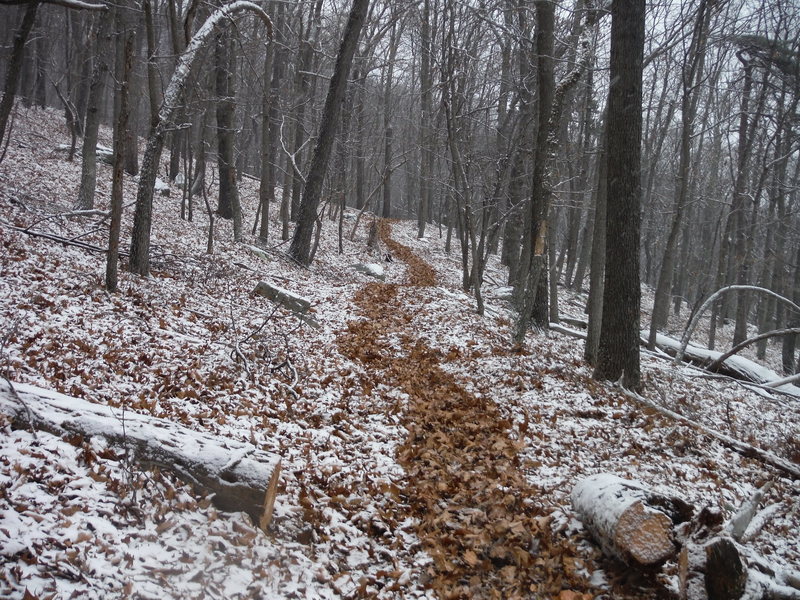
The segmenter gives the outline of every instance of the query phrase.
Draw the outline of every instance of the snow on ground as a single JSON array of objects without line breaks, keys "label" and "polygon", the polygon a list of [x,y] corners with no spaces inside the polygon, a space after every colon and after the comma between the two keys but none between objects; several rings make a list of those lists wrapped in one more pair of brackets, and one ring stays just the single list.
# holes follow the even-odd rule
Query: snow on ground
[{"label": "snow on ground", "polygon": [[[385,248],[367,249],[367,217],[339,256],[335,224],[327,220],[314,265],[304,270],[286,259],[275,207],[265,257],[233,243],[229,222],[217,222],[213,255],[205,254],[209,221],[198,203],[193,222],[179,220],[180,190],[155,198],[152,276],[146,280],[121,271],[118,294],[103,291],[104,255],[21,233],[15,227],[105,246],[106,227],[99,216],[66,217],[77,194],[80,167],[53,149],[67,138],[56,113],[20,110],[6,158],[0,166],[0,374],[11,380],[179,422],[190,428],[250,442],[283,458],[283,473],[273,523],[267,535],[252,527],[245,515],[220,513],[171,475],[141,471],[94,440],[62,440],[45,433],[16,430],[0,420],[0,596],[134,598],[420,598],[432,595],[425,585],[429,559],[416,536],[416,522],[397,522],[398,506],[405,502],[397,487],[404,474],[395,454],[408,435],[397,410],[408,398],[388,385],[364,388],[365,365],[342,356],[336,341],[350,321],[362,319],[351,300],[372,278],[352,269],[354,263],[381,263],[388,283],[404,281],[403,261],[383,262]],[[510,328],[513,316],[495,291],[506,282],[500,265],[489,264],[485,316],[474,314],[475,300],[460,290],[459,253],[444,254],[444,241],[434,226],[418,241],[414,223],[395,223],[392,238],[410,247],[438,270],[438,287],[399,289],[404,309],[414,317],[411,333],[439,354],[443,367],[472,393],[492,400],[525,443],[522,453],[526,475],[561,537],[579,546],[583,559],[560,568],[583,572],[598,589],[596,597],[635,598],[667,597],[675,587],[675,566],[667,565],[659,581],[639,581],[599,558],[569,507],[569,492],[579,477],[605,471],[676,491],[697,506],[720,506],[727,516],[767,480],[776,481],[766,501],[770,517],[749,543],[778,568],[800,570],[800,485],[591,379],[580,340],[554,332],[530,333],[524,352],[512,352]],[[800,463],[800,409],[795,399],[761,393],[643,353],[646,397],[707,426]],[[315,326],[251,293],[263,279],[311,301]],[[251,227],[257,195],[254,181],[241,181],[246,228]],[[98,208],[107,210],[111,168],[99,164]],[[581,295],[563,292],[563,311],[580,315]],[[135,181],[125,181],[126,203],[135,198]],[[127,207],[122,237],[127,241],[132,210]],[[349,231],[355,214],[348,213],[344,231]]]}]

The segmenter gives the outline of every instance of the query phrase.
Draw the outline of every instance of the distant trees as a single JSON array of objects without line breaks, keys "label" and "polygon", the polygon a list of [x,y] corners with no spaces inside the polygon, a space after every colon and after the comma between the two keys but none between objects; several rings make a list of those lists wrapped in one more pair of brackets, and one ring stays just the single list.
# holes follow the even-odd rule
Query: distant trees
[{"label": "distant trees", "polygon": [[[486,268],[495,252],[507,267],[519,314],[514,336],[521,341],[530,326],[544,328],[559,318],[559,285],[588,306],[590,330],[585,359],[597,367],[602,325],[606,248],[616,247],[615,216],[604,217],[605,202],[618,203],[617,178],[606,170],[614,160],[612,115],[606,112],[610,59],[608,6],[595,0],[485,0],[373,0],[365,5],[362,33],[353,47],[352,71],[341,99],[342,119],[326,118],[329,86],[351,6],[318,0],[267,2],[280,44],[268,45],[259,20],[218,18],[219,11],[256,13],[239,2],[211,6],[197,1],[149,0],[130,14],[137,29],[130,83],[130,118],[123,148],[127,172],[141,168],[129,267],[140,274],[149,271],[152,186],[157,176],[182,181],[180,216],[194,219],[193,196],[212,194],[208,210],[227,219],[217,231],[264,245],[288,240],[287,251],[307,265],[314,257],[314,233],[326,209],[342,231],[347,207],[416,221],[417,236],[439,235],[460,260],[463,288],[474,295],[478,312],[483,311]],[[648,7],[642,70],[642,117],[640,278],[655,300],[643,305],[651,342],[677,328],[676,315],[727,285],[759,285],[791,298],[800,293],[797,256],[800,251],[800,138],[797,127],[800,92],[800,9],[796,1],[763,3],[700,1],[693,3],[656,3]],[[0,30],[0,76],[32,108],[46,104],[65,110],[65,123],[82,143],[82,182],[74,197],[77,208],[93,207],[99,126],[117,121],[105,46],[119,34],[101,11],[64,10],[47,2],[0,7],[13,26]],[[748,294],[719,298],[707,327],[709,346],[753,336],[748,327],[764,332],[798,325],[797,315],[773,300]],[[769,343],[783,343],[785,370],[798,367],[795,335],[776,342],[761,337],[757,350],[763,355]],[[248,199],[240,196],[244,176],[260,179],[257,214],[247,214]],[[0,132],[12,116],[13,90],[0,99]],[[139,166],[134,134],[149,139]],[[69,7],[104,7],[76,0],[58,0]],[[321,168],[333,154],[334,169]]]}]

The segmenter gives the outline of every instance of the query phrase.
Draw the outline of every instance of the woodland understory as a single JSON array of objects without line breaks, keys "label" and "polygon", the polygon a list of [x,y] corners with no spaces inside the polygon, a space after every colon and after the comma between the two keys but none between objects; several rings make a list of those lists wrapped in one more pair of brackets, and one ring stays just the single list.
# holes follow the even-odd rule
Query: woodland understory
[{"label": "woodland understory", "polygon": [[[796,1],[640,0],[233,0],[3,0],[0,58],[0,597],[24,600],[80,598],[374,598],[778,600],[800,598],[800,168],[800,8]],[[657,553],[652,529],[615,528],[636,513],[602,505],[595,522],[591,498],[610,481],[613,489],[679,500],[652,522],[665,541]],[[642,561],[622,547],[629,539],[646,546]]]},{"label": "woodland understory", "polygon": [[[460,258],[445,251],[446,237],[434,228],[420,240],[414,221],[381,222],[365,213],[352,240],[345,235],[340,255],[337,223],[324,213],[316,262],[304,269],[286,257],[274,206],[270,243],[255,253],[255,237],[234,243],[230,221],[217,222],[208,254],[209,217],[199,210],[191,221],[179,219],[180,188],[155,198],[152,275],[146,279],[120,270],[118,292],[104,290],[105,247],[111,167],[99,165],[97,212],[77,213],[71,206],[80,182],[80,166],[55,148],[69,138],[56,112],[18,108],[15,134],[0,169],[0,315],[3,377],[119,408],[169,419],[193,429],[248,442],[282,457],[283,469],[272,525],[263,533],[242,513],[222,513],[169,473],[144,471],[98,439],[64,438],[3,425],[0,435],[0,595],[11,598],[359,598],[675,598],[677,591],[675,562],[647,575],[604,557],[573,512],[568,495],[578,478],[606,471],[676,493],[696,507],[717,507],[729,517],[766,482],[774,482],[747,534],[747,543],[775,569],[796,574],[800,559],[795,533],[800,527],[797,480],[731,449],[696,426],[668,417],[613,386],[593,380],[580,339],[557,331],[530,331],[521,345],[513,342],[514,312],[508,302],[504,268],[495,257],[487,265],[483,315],[476,314],[474,297],[463,291]],[[800,463],[798,399],[673,363],[664,354],[643,352],[643,399],[794,463]],[[251,293],[258,280],[270,280],[313,302],[310,322]],[[559,308],[565,317],[581,321],[586,292],[559,288]],[[256,182],[241,181],[242,212],[251,217],[257,210]],[[380,263],[387,281],[377,282],[351,268],[358,262]],[[780,368],[780,346],[769,345],[768,364]],[[670,325],[679,334],[690,315],[685,309]],[[722,344],[731,345],[733,323],[718,332]],[[125,198],[134,197],[136,181],[125,177]],[[131,228],[131,209],[124,212],[123,239]],[[344,223],[354,224],[358,213],[348,209]]]}]

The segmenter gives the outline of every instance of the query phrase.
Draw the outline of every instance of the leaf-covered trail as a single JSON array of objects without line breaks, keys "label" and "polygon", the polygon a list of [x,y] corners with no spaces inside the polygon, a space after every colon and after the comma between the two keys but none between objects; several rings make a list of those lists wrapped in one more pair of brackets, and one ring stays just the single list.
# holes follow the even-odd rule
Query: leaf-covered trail
[{"label": "leaf-covered trail", "polygon": [[522,432],[513,431],[492,400],[472,393],[441,368],[442,354],[414,336],[414,315],[404,308],[403,296],[425,293],[422,287],[436,285],[435,271],[408,248],[390,239],[390,224],[382,222],[382,238],[394,256],[408,264],[407,284],[370,283],[357,293],[355,301],[365,319],[351,322],[338,340],[339,348],[347,357],[362,363],[369,374],[361,383],[368,388],[382,384],[396,388],[408,396],[401,410],[403,424],[410,434],[398,450],[398,459],[406,474],[396,518],[412,517],[418,524],[417,535],[433,561],[426,572],[427,584],[442,598],[505,598],[530,597],[533,592],[556,599],[563,589],[585,589],[585,582],[570,577],[561,566],[571,553],[570,547],[553,539],[537,490],[526,481],[518,453],[524,445]]}]

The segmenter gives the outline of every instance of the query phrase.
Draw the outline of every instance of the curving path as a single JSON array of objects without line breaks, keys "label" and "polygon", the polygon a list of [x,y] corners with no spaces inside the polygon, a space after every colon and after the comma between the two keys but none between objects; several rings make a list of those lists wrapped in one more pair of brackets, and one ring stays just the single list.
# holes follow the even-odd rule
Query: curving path
[{"label": "curving path", "polygon": [[381,223],[381,236],[394,255],[408,264],[407,284],[370,283],[357,293],[355,301],[365,319],[350,323],[337,340],[341,353],[367,366],[368,380],[361,382],[368,390],[380,383],[399,389],[410,397],[402,409],[403,424],[410,434],[398,451],[398,461],[407,472],[396,515],[397,519],[412,517],[418,524],[417,535],[433,560],[425,575],[427,585],[442,598],[592,598],[592,594],[562,596],[562,590],[588,590],[584,581],[567,575],[564,562],[572,560],[573,551],[550,535],[547,512],[538,500],[537,489],[529,484],[522,471],[518,453],[524,443],[518,440],[491,400],[474,396],[440,366],[439,354],[413,335],[413,316],[404,310],[403,295],[424,293],[417,288],[436,284],[435,271],[408,248],[390,239],[390,224]]}]

